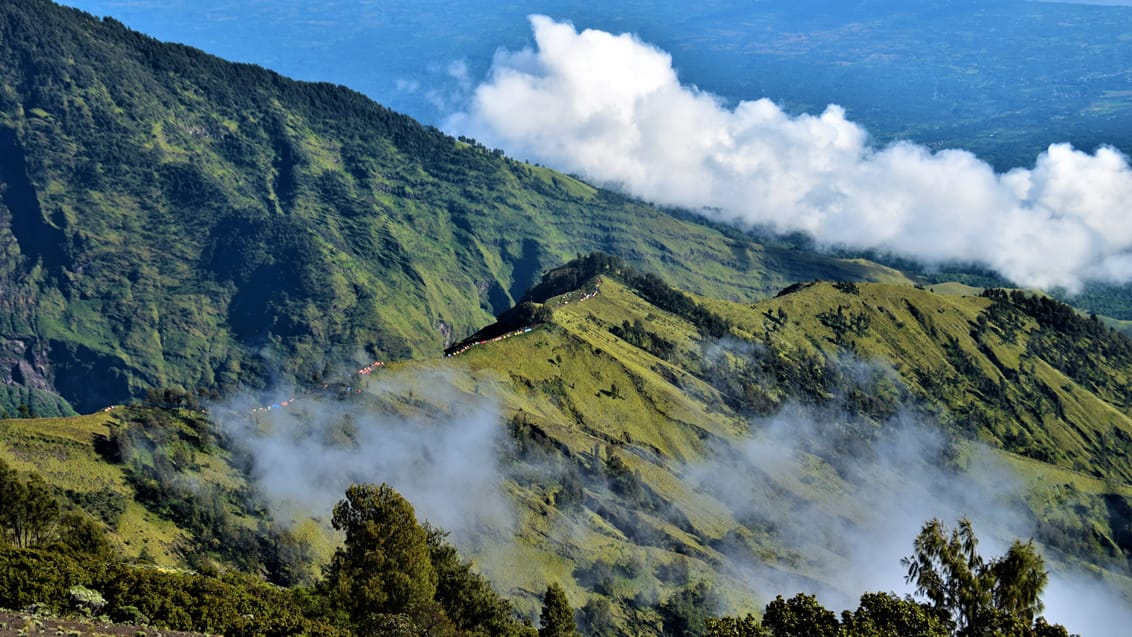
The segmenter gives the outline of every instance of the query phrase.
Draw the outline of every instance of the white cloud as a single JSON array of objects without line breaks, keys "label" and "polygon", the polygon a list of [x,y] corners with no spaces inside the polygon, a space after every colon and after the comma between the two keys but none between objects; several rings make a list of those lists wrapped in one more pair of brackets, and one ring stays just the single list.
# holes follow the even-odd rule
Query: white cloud
[{"label": "white cloud", "polygon": [[448,119],[447,128],[508,151],[663,204],[685,206],[744,226],[765,226],[781,232],[804,231],[824,245],[879,250],[928,262],[972,262],[990,267],[1023,286],[1078,288],[1085,281],[1125,282],[1132,279],[1132,218],[1125,205],[1132,200],[1132,174],[1126,157],[1108,147],[1089,154],[1058,143],[1039,156],[1034,166],[1000,173],[962,149],[934,152],[909,142],[874,148],[865,129],[847,119],[842,108],[832,104],[819,115],[790,115],[768,99],[742,102],[730,109],[714,96],[680,82],[669,55],[629,34],[616,35],[596,30],[577,31],[572,24],[532,15],[536,49],[497,52],[488,80],[476,87],[468,108]]}]

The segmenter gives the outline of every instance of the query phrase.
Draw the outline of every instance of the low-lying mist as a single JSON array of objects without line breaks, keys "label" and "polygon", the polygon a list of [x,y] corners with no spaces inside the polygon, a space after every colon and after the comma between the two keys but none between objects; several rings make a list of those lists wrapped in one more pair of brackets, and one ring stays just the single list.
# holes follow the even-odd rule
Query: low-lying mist
[{"label": "low-lying mist", "polygon": [[[862,423],[837,400],[820,406],[792,403],[770,416],[752,420],[748,436],[713,443],[700,460],[665,466],[687,491],[717,501],[743,528],[733,542],[707,537],[726,556],[718,585],[738,579],[758,595],[750,607],[761,606],[778,594],[813,593],[830,609],[855,608],[860,594],[876,590],[910,594],[899,559],[912,553],[912,541],[926,520],[938,517],[950,526],[963,516],[972,519],[984,556],[1000,555],[1015,538],[1033,537],[1036,522],[1023,501],[1024,483],[998,455],[978,444],[953,442],[930,416],[910,405],[882,423]],[[562,479],[562,463],[516,463],[515,442],[508,433],[505,389],[493,389],[456,371],[415,373],[384,371],[371,378],[362,393],[307,395],[286,407],[252,413],[258,402],[245,395],[210,410],[229,437],[252,456],[252,476],[280,521],[312,516],[324,519],[351,482],[389,483],[411,500],[420,518],[451,532],[453,542],[487,574],[508,573],[516,554],[480,548],[515,543],[526,515],[508,495],[507,483],[529,483],[540,471],[549,483]],[[1100,579],[1056,563],[1045,599],[1048,618],[1086,636],[1106,634],[1105,626],[1132,625],[1128,600]],[[865,362],[845,361],[849,373],[891,380],[891,375]],[[579,538],[566,527],[550,532],[548,542],[573,542]],[[771,537],[773,558],[754,549],[752,537]],[[591,484],[585,487],[598,498],[611,497],[611,490]]]},{"label": "low-lying mist", "polygon": [[[507,436],[496,401],[490,397],[461,392],[452,385],[448,375],[439,373],[371,382],[364,393],[305,395],[286,407],[251,413],[262,401],[249,395],[239,396],[212,410],[227,436],[252,457],[252,477],[278,519],[291,520],[305,516],[329,518],[330,511],[351,483],[388,483],[412,502],[419,518],[450,532],[455,543],[465,549],[477,546],[482,536],[514,533],[515,512],[503,489],[505,471],[498,459],[498,449]],[[371,396],[397,398],[388,402],[372,402]],[[428,397],[427,402],[415,403],[413,393]]]},{"label": "low-lying mist", "polygon": [[[854,608],[861,593],[879,590],[911,595],[900,560],[912,553],[912,542],[926,521],[936,517],[951,527],[962,517],[972,520],[984,558],[1002,555],[1014,540],[1037,537],[1040,523],[1026,504],[1027,484],[1002,455],[980,443],[955,439],[933,411],[910,397],[894,371],[883,363],[845,357],[831,362],[843,382],[837,394],[827,400],[789,403],[769,416],[752,419],[749,436],[714,450],[704,462],[684,468],[684,477],[700,492],[723,501],[738,520],[751,520],[772,531],[777,542],[802,568],[752,559],[750,552],[729,552],[728,558],[764,600],[798,591],[816,594],[830,609]],[[1047,618],[1085,636],[1109,634],[1112,626],[1132,625],[1132,603],[1126,581],[1117,588],[1094,571],[1065,563],[1058,554],[1043,547],[1052,576],[1045,596]],[[848,389],[871,396],[898,396],[892,416],[861,419],[859,409],[853,407]],[[754,345],[727,338],[704,347],[708,361],[734,353],[739,360],[768,355]],[[1128,575],[1125,564],[1111,564],[1112,571]]]},{"label": "low-lying mist", "polygon": [[[834,608],[851,608],[861,592],[879,590],[904,592],[900,559],[910,554],[912,540],[926,521],[935,517],[952,524],[964,515],[973,521],[988,551],[997,552],[1007,547],[1012,539],[1031,535],[1030,524],[1019,496],[1023,487],[1008,467],[990,452],[976,445],[959,453],[945,437],[918,416],[904,413],[886,424],[875,440],[850,450],[839,448],[822,430],[842,415],[823,410],[792,406],[758,424],[752,436],[739,445],[738,467],[723,473],[711,463],[696,475],[727,475],[726,481],[704,481],[708,492],[720,494],[736,512],[745,515],[771,513],[777,524],[777,536],[794,552],[812,558],[817,578],[831,584],[825,592]],[[743,477],[761,474],[778,485],[795,485],[815,499],[813,505],[782,510],[781,504],[741,495],[759,491],[759,481],[745,481]],[[786,577],[765,594],[805,588]],[[759,565],[746,566],[757,573]]]},{"label": "low-lying mist", "polygon": [[[740,554],[728,556],[765,600],[799,591],[815,594],[829,609],[855,609],[859,595],[872,590],[911,594],[914,588],[905,583],[901,558],[912,554],[912,541],[926,521],[937,517],[950,527],[963,517],[971,519],[980,540],[980,553],[987,558],[1002,555],[1014,540],[1034,537],[1037,523],[1022,499],[1026,487],[1010,466],[989,449],[978,444],[964,444],[958,455],[937,424],[907,411],[885,424],[883,434],[864,448],[856,448],[851,455],[833,445],[825,432],[840,415],[794,405],[755,425],[751,437],[739,444],[739,455],[724,467],[711,460],[690,473],[706,492],[725,501],[738,516],[756,515],[776,521],[776,538],[790,551],[813,560],[804,569],[816,575],[803,578]],[[1050,581],[1043,597],[1047,619],[1085,637],[1113,634],[1113,626],[1132,626],[1132,600],[1092,572],[1058,562],[1047,552]],[[761,474],[780,485],[800,484],[826,492],[810,505],[790,506],[790,500],[767,500]],[[838,477],[831,478],[814,469],[814,457],[828,461]]]}]

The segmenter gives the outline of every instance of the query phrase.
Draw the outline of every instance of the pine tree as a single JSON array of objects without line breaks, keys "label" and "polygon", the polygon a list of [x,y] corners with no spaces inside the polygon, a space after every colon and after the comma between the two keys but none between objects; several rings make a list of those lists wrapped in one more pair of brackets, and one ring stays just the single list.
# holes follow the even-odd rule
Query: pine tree
[{"label": "pine tree", "polygon": [[539,637],[578,637],[573,611],[562,587],[556,583],[550,583],[544,596],[543,606],[540,617],[541,627],[539,631]]},{"label": "pine tree", "polygon": [[347,491],[346,498],[335,506],[332,521],[334,528],[346,532],[345,545],[335,553],[330,568],[328,581],[332,591],[356,624],[366,623],[375,615],[413,614],[416,610],[431,607],[437,590],[438,578],[430,559],[427,532],[417,522],[412,505],[388,485],[352,485]]}]

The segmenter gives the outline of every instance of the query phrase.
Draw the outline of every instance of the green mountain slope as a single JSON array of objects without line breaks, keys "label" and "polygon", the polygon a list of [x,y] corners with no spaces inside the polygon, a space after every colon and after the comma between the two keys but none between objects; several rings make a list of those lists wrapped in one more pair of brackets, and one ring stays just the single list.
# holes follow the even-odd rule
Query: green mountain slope
[{"label": "green mountain slope", "polygon": [[114,548],[124,559],[152,566],[204,568],[213,563],[229,565],[288,585],[306,580],[312,575],[308,561],[313,554],[323,559],[332,548],[315,526],[305,523],[283,533],[268,519],[239,459],[223,449],[232,446],[213,436],[205,418],[195,411],[149,407],[128,407],[91,415],[66,418],[7,420],[0,429],[0,456],[17,472],[42,476],[66,508],[83,509],[105,525]]},{"label": "green mountain slope", "polygon": [[[432,422],[463,422],[486,400],[501,408],[490,428],[508,431],[486,456],[476,444],[457,451],[476,463],[495,463],[514,513],[514,529],[481,529],[469,546],[479,567],[531,617],[548,582],[560,582],[583,617],[626,634],[660,634],[691,618],[690,611],[759,610],[774,594],[807,591],[855,596],[874,584],[868,572],[888,573],[886,588],[902,576],[898,562],[862,564],[862,544],[890,542],[899,555],[909,553],[912,534],[928,515],[967,513],[994,521],[997,510],[1037,538],[1056,569],[1087,568],[1119,590],[1132,591],[1132,490],[1129,455],[1119,446],[1130,429],[1121,389],[1131,367],[1121,353],[1128,339],[1056,303],[1018,294],[967,296],[883,284],[809,283],[753,305],[686,294],[609,256],[593,255],[549,272],[529,293],[527,309],[503,314],[507,325],[486,329],[445,358],[395,363],[351,379],[348,386],[300,392],[297,405],[265,415],[212,411],[215,417],[245,419],[261,433],[291,419],[323,445],[259,459],[237,439],[204,437],[197,412],[132,408],[72,419],[7,421],[1,429],[0,455],[21,470],[39,470],[79,505],[96,510],[97,493],[116,492],[128,502],[116,538],[127,554],[172,566],[216,562],[256,568],[281,581],[301,581],[334,543],[310,521],[294,533],[254,522],[268,511],[235,503],[256,501],[256,462],[325,456],[338,473],[358,471],[348,454],[357,453],[369,466],[405,432],[381,429],[392,419],[419,423],[426,437]],[[417,460],[441,472],[454,455],[429,456]],[[111,440],[126,441],[129,453],[107,453]],[[312,483],[324,476],[305,464],[284,471],[306,471]],[[1081,351],[1094,352],[1087,370],[1079,361]],[[189,481],[198,497],[177,489]]]},{"label": "green mountain slope", "polygon": [[958,432],[1040,460],[1126,482],[1132,480],[1127,454],[1132,428],[1129,377],[1132,340],[1058,302],[1017,292],[988,291],[979,296],[946,295],[902,287],[824,283],[808,286],[759,305],[763,315],[729,311],[727,304],[706,303],[734,321],[741,334],[760,335],[770,347],[776,342],[807,342],[807,347],[831,356],[840,352],[893,365],[903,384],[920,400],[937,406],[947,422]]},{"label": "green mountain slope", "polygon": [[0,5],[0,279],[3,320],[0,326],[1,409],[14,415],[21,404],[40,414],[94,409],[139,395],[149,386],[228,388],[280,374],[310,379],[327,373],[323,354],[366,360],[435,354],[509,307],[545,268],[593,248],[619,254],[696,292],[743,300],[762,298],[790,282],[815,278],[883,279],[901,276],[882,267],[769,247],[624,198],[543,168],[512,161],[473,142],[453,139],[338,86],[294,82],[259,67],[232,64],[183,46],[160,43],[117,24],[39,0]]},{"label": "green mountain slope", "polygon": [[[480,383],[497,383],[511,414],[510,429],[516,445],[513,493],[525,511],[519,541],[525,567],[490,572],[498,583],[521,595],[549,579],[572,582],[576,600],[612,599],[619,623],[634,634],[665,627],[664,601],[689,592],[688,583],[712,582],[727,602],[748,608],[775,585],[846,593],[861,588],[858,537],[875,537],[876,511],[949,510],[981,515],[1000,508],[1023,520],[1057,565],[1088,565],[1118,588],[1130,591],[1132,487],[1126,441],[1132,427],[1121,390],[1131,368],[1122,353],[1131,341],[1060,304],[1018,294],[944,295],[905,286],[821,283],[801,286],[777,298],[751,305],[688,296],[603,257],[593,257],[552,272],[531,293],[551,310],[529,313],[531,330],[514,323],[475,337],[444,365],[468,371]],[[890,571],[893,583],[901,573],[896,562],[871,567]],[[709,334],[721,322],[729,327],[724,337]],[[941,510],[913,500],[940,501]],[[703,473],[724,475],[725,486]]]}]

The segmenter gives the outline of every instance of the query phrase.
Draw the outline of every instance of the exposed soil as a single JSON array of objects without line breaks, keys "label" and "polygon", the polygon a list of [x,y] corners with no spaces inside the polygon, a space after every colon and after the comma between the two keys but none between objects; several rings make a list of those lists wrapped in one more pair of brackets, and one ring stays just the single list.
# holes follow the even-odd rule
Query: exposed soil
[{"label": "exposed soil", "polygon": [[145,637],[204,637],[199,634],[104,622],[91,619],[73,619],[51,618],[25,613],[0,611],[0,637],[29,637],[35,635],[49,635],[53,637],[91,637],[104,636]]}]

